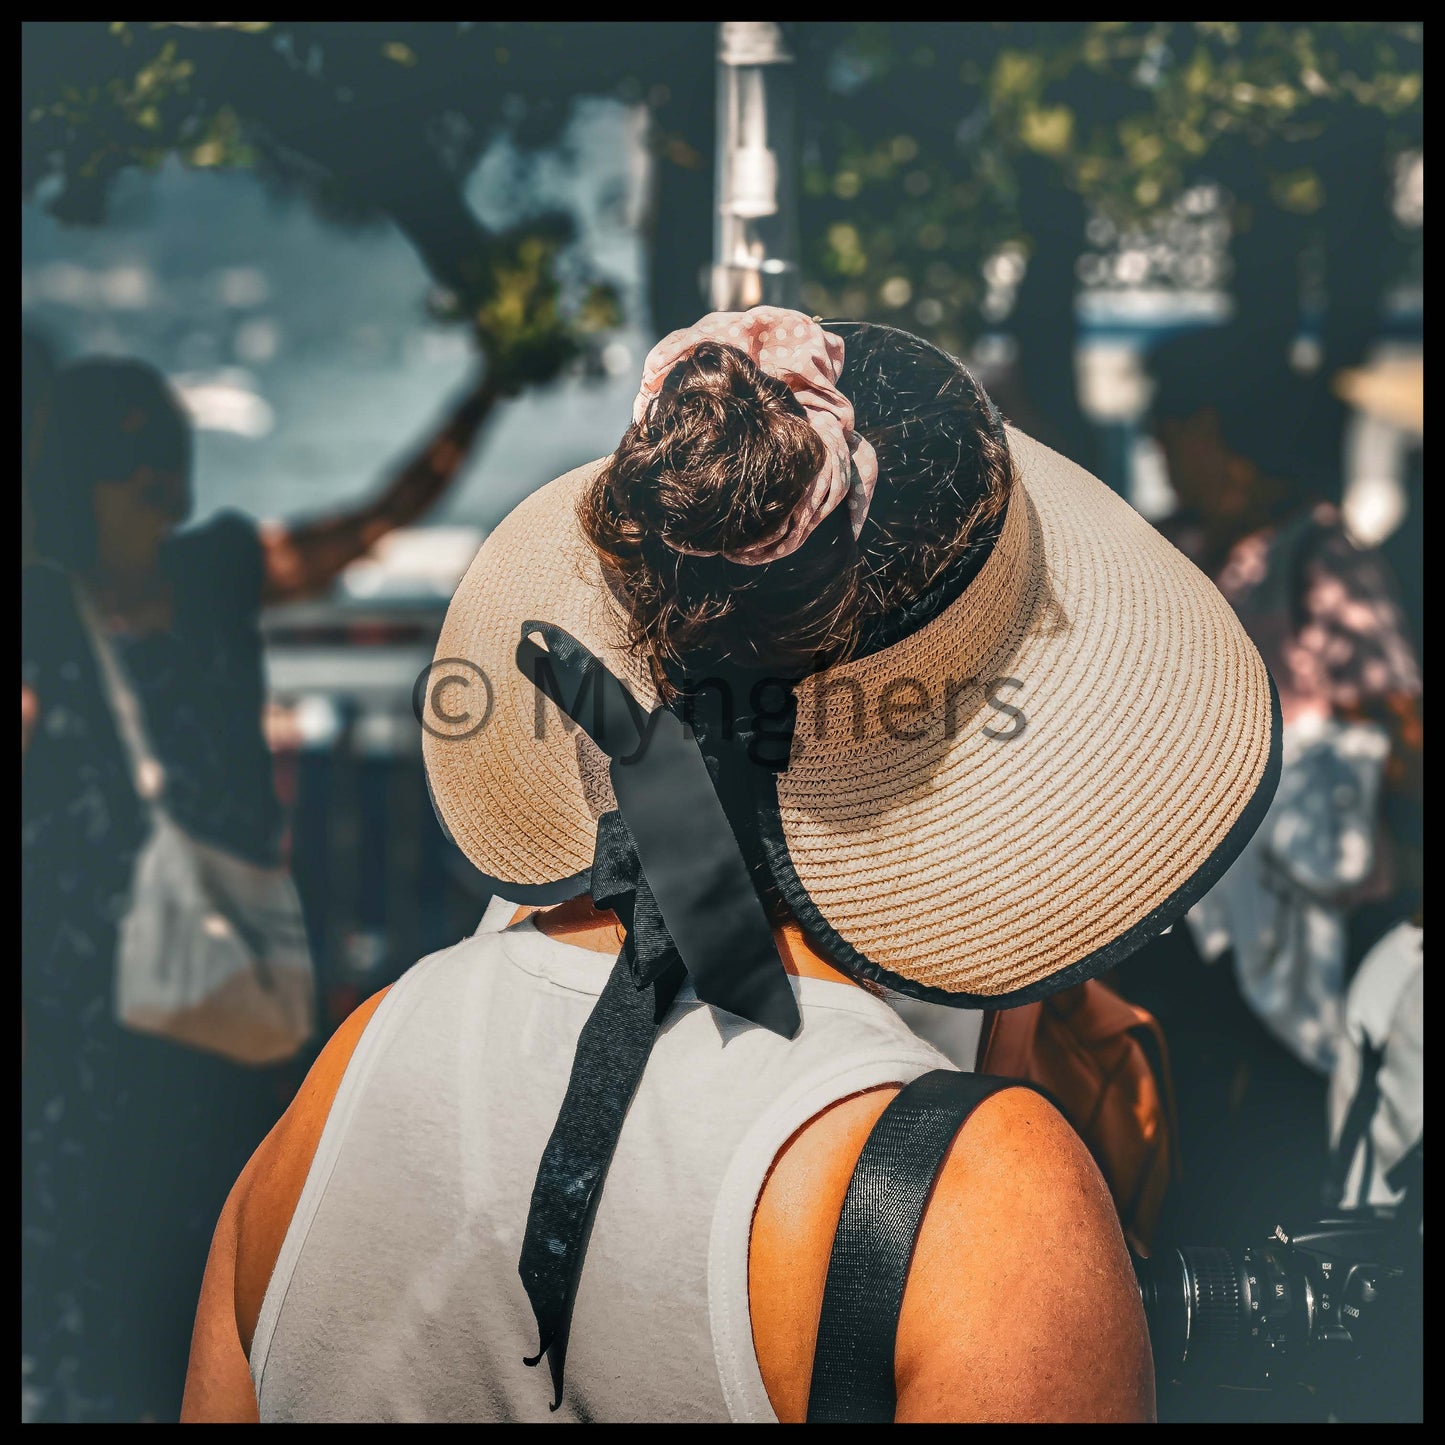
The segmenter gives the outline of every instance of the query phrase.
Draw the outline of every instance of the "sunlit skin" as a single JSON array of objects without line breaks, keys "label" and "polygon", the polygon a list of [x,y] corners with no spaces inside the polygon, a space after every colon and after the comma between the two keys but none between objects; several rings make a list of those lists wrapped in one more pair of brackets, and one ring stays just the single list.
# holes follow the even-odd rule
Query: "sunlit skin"
[{"label": "sunlit skin", "polygon": [[[1082,1143],[1051,1105],[1021,1088],[998,1095],[981,1107],[953,1145],[928,1207],[906,1286],[896,1348],[898,1421],[1152,1421],[1154,1414],[1152,1359],[1134,1275],[1107,1187]],[[253,1156],[227,1201],[213,1241],[196,1320],[182,1419],[187,1422],[256,1422],[257,1408],[246,1360],[262,1299],[345,1067],[382,995],[377,995],[348,1019],[323,1052],[289,1110]],[[768,1395],[781,1421],[804,1420],[824,1278],[842,1201],[863,1141],[897,1089],[888,1085],[841,1100],[801,1128],[775,1159],[755,1209],[750,1246],[749,1293],[755,1350]],[[597,953],[601,970],[621,946],[618,922],[583,898],[536,916],[543,933]],[[795,925],[776,931],[780,955],[790,974],[854,986],[811,948]]]}]

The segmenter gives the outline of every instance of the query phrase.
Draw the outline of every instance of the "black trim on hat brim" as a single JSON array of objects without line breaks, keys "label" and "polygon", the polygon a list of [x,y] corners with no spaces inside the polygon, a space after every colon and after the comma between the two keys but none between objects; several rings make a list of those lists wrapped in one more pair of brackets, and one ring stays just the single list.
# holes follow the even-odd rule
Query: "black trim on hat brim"
[{"label": "black trim on hat brim", "polygon": [[[1002,994],[972,994],[923,985],[878,965],[840,936],[819,910],[794,869],[783,832],[775,779],[767,779],[758,806],[761,841],[772,876],[792,914],[812,944],[834,966],[906,996],[953,1007],[998,1010],[1030,1003],[1089,980],[1115,967],[1178,920],[1214,886],[1238,857],[1259,827],[1277,790],[1281,768],[1282,723],[1278,691],[1270,676],[1271,736],[1269,755],[1258,785],[1229,831],[1200,867],[1175,892],[1114,940],[1045,979]],[[477,870],[492,892],[520,905],[552,906],[578,896],[590,890],[590,868],[566,878],[536,885],[499,880]]]},{"label": "black trim on hat brim", "polygon": [[909,997],[954,1007],[996,1010],[1024,1005],[1074,986],[1110,970],[1177,921],[1214,886],[1238,857],[1259,827],[1275,795],[1281,771],[1282,724],[1280,703],[1274,680],[1270,676],[1271,738],[1268,759],[1258,785],[1232,826],[1201,866],[1171,895],[1118,937],[1049,977],[1003,994],[978,994],[950,991],[918,983],[877,964],[843,938],[828,922],[796,874],[784,835],[775,780],[770,779],[759,803],[760,832],[765,853],[774,880],[805,935],[830,963],[849,973]]},{"label": "black trim on hat brim", "polygon": [[477,874],[494,895],[499,894],[508,901],[527,906],[550,907],[590,891],[590,868],[566,879],[538,884],[522,884],[496,879],[478,869]]}]

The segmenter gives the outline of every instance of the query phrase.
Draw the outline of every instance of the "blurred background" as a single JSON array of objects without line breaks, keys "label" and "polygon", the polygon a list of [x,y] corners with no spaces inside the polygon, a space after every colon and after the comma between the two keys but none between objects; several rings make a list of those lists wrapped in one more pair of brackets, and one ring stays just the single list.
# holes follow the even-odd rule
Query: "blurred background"
[{"label": "blurred background", "polygon": [[[717,35],[712,23],[34,22],[22,27],[22,320],[65,358],[102,352],[148,359],[174,381],[194,420],[196,518],[230,506],[261,518],[323,512],[362,495],[467,377],[478,349],[516,388],[498,407],[460,479],[427,518],[348,570],[330,597],[266,617],[277,770],[292,820],[290,847],[325,974],[347,1000],[453,936],[485,899],[430,822],[409,698],[453,586],[486,531],[534,486],[610,448],[626,422],[640,360],[653,339],[699,313],[713,246]],[[1421,30],[1403,22],[816,24],[789,27],[799,164],[794,197],[801,301],[812,312],[888,320],[967,357],[1019,422],[1092,467],[1150,517],[1170,512],[1169,480],[1146,428],[1149,349],[1171,334],[1235,319],[1258,346],[1284,347],[1303,373],[1421,356],[1423,231]],[[1395,541],[1401,585],[1418,607],[1418,512],[1409,430],[1354,415],[1338,439],[1348,474],[1347,513],[1369,542]]]},{"label": "blurred background", "polygon": [[[304,600],[268,607],[260,618],[269,685],[264,731],[325,1006],[322,1035],[274,1084],[279,1108],[335,1024],[419,957],[474,930],[488,889],[437,826],[425,788],[412,696],[455,586],[488,530],[534,488],[613,447],[628,421],[643,357],[657,338],[711,308],[769,301],[909,328],[964,358],[1017,424],[1086,466],[1160,527],[1198,522],[1181,475],[1171,476],[1160,427],[1251,385],[1251,361],[1277,362],[1311,415],[1283,469],[1306,472],[1346,550],[1378,560],[1388,601],[1364,630],[1409,639],[1400,665],[1368,659],[1419,762],[1417,654],[1423,613],[1423,27],[1417,22],[1058,22],[947,23],[31,22],[22,23],[22,332],[56,366],[92,357],[139,358],[168,378],[194,431],[193,518],[325,519],[375,498],[472,388],[482,398],[426,503]],[[1182,339],[1229,338],[1217,397],[1159,400]],[[1407,867],[1349,959],[1419,905],[1419,877]],[[1393,829],[1404,856],[1414,849],[1419,810]],[[1157,1013],[1211,1014],[1143,993]],[[1228,549],[1212,557],[1214,575],[1230,593]],[[1271,396],[1254,395],[1255,421],[1267,427]]]}]

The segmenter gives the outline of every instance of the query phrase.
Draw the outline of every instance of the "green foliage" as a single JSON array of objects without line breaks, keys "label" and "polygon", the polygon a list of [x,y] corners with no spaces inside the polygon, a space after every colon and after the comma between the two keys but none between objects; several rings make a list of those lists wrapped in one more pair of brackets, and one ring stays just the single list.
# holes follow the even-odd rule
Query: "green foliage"
[{"label": "green foliage", "polygon": [[138,33],[129,22],[114,22],[107,25],[76,25],[90,32],[76,48],[75,63],[42,78],[29,63],[23,70],[22,194],[29,195],[46,180],[61,181],[49,205],[61,220],[82,225],[103,220],[107,195],[114,177],[126,166],[154,170],[173,152],[191,164],[206,166],[251,164],[255,154],[242,137],[235,114],[227,106],[197,107],[193,92],[195,66],[175,40]]},{"label": "green foliage", "polygon": [[[804,151],[801,206],[809,308],[909,324],[958,349],[979,328],[988,290],[982,267],[1008,243],[1030,256],[1051,245],[1069,266],[1086,205],[1129,227],[1165,208],[1201,175],[1223,183],[1236,200],[1236,224],[1277,229],[1336,226],[1374,185],[1381,192],[1389,156],[1422,140],[1422,25],[1410,22],[1002,22],[806,22],[795,27]],[[171,154],[196,167],[257,167],[272,183],[303,189],[330,219],[390,218],[407,234],[453,302],[449,313],[474,325],[508,388],[546,378],[615,315],[615,301],[582,279],[564,286],[556,279],[566,243],[557,218],[539,218],[504,236],[491,233],[461,203],[461,183],[485,145],[502,132],[524,147],[555,143],[577,95],[606,93],[647,100],[658,108],[657,151],[665,176],[709,163],[711,137],[671,125],[680,97],[696,131],[714,85],[710,22],[328,22],[26,22],[22,27],[22,189],[69,222],[101,221],[112,180],[126,166],[153,169]],[[666,255],[658,262],[690,268],[704,257]]]},{"label": "green foliage", "polygon": [[1318,210],[1325,202],[1320,176],[1311,185],[1291,157],[1331,131],[1357,125],[1393,124],[1398,145],[1418,139],[1422,105],[1422,26],[1415,23],[1347,22],[1098,22],[1057,29],[1053,44],[1042,50],[1003,47],[994,63],[987,87],[995,120],[1007,140],[1056,161],[1065,183],[1124,220],[1148,214],[1174,197],[1203,164],[1237,170],[1251,153],[1264,170],[1281,177],[1275,200],[1289,209]]},{"label": "green foliage", "polygon": [[811,308],[916,324],[954,347],[979,325],[983,263],[1010,239],[1033,251],[1052,222],[1047,190],[1054,188],[1059,225],[1073,224],[1072,194],[1126,228],[1160,213],[1201,176],[1222,182],[1237,201],[1242,225],[1279,217],[1321,217],[1333,200],[1355,204],[1361,171],[1375,175],[1382,195],[1389,156],[1422,141],[1422,25],[1408,22],[1059,22],[884,23],[811,27],[805,32],[804,115],[812,122],[812,141],[804,172],[803,227]]},{"label": "green foliage", "polygon": [[473,260],[474,285],[468,292],[444,292],[433,298],[432,312],[442,319],[465,320],[472,325],[503,395],[548,382],[583,351],[589,339],[621,324],[620,306],[614,289],[597,283],[583,283],[580,298],[570,307],[564,306],[558,259],[571,237],[569,228],[554,219],[497,234]]},{"label": "green foliage", "polygon": [[[616,296],[585,276],[559,284],[571,231],[564,216],[541,216],[500,235],[483,225],[462,200],[462,184],[483,148],[501,132],[532,146],[555,142],[580,86],[564,43],[564,27],[463,22],[27,22],[22,29],[22,197],[41,199],[60,220],[77,225],[101,223],[114,179],[126,168],[154,170],[172,155],[197,168],[255,168],[270,185],[302,190],[327,219],[347,224],[390,218],[414,244],[449,300],[444,313],[471,326],[504,393],[547,380],[617,319]],[[611,83],[620,84],[623,68],[614,57]]]}]

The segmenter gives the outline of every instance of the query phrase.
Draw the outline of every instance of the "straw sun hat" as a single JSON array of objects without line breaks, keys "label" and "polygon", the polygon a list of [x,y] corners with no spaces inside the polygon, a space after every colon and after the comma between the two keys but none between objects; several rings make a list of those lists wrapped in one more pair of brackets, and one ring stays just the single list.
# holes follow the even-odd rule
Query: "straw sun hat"
[{"label": "straw sun hat", "polygon": [[[1122,500],[1076,464],[1010,427],[1006,432],[1017,481],[992,550],[964,587],[897,642],[799,681],[791,761],[758,789],[758,824],[773,877],[810,942],[839,967],[919,998],[980,1008],[1022,1003],[1102,972],[1172,923],[1220,877],[1257,827],[1278,780],[1280,723],[1274,689],[1262,660],[1215,586]],[[453,598],[421,700],[427,777],[442,826],[502,895],[519,901],[554,902],[586,890],[601,816],[617,808],[604,756],[517,667],[523,625],[540,619],[572,635],[622,680],[646,711],[659,705],[644,664],[625,648],[621,611],[577,522],[576,503],[601,461],[562,476],[528,497],[488,537]],[[898,392],[870,404],[850,390],[850,358],[838,386],[856,402],[858,431],[900,419]],[[850,347],[883,328],[827,323]]]}]

